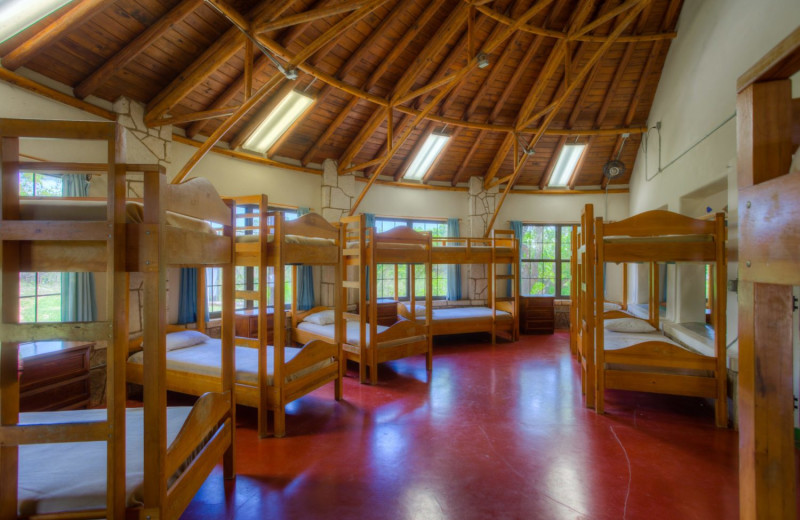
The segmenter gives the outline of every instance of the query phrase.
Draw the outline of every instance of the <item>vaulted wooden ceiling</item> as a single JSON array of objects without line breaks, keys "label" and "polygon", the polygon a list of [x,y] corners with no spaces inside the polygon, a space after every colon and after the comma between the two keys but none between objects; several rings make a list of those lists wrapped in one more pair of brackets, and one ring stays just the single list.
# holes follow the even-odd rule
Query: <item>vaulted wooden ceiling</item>
[{"label": "vaulted wooden ceiling", "polygon": [[[424,182],[455,185],[479,175],[487,186],[545,187],[561,147],[572,142],[589,144],[569,187],[605,187],[602,165],[618,156],[628,166],[625,174],[611,183],[627,184],[683,0],[76,0],[0,46],[3,67],[13,70],[23,66],[74,88],[75,97],[95,96],[112,102],[122,95],[147,104],[146,119],[152,126],[172,122],[190,137],[210,136],[237,147],[290,88],[316,95],[316,104],[268,153],[277,160],[293,159],[307,165],[329,158],[338,160],[340,173],[354,169],[399,180],[427,136],[437,130],[453,136]],[[298,79],[289,81],[259,47],[268,50],[285,69],[297,69]],[[479,68],[478,53],[487,54],[490,65]]]}]

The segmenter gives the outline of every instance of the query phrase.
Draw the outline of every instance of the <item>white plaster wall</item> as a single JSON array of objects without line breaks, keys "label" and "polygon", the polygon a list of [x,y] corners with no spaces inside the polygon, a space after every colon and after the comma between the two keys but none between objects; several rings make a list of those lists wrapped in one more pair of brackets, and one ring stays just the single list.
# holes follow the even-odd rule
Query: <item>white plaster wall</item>
[{"label": "white plaster wall", "polygon": [[[228,157],[213,153],[208,153],[189,175],[196,177],[204,177],[210,180],[221,195],[228,196],[250,195],[263,193],[268,195],[270,202],[306,207],[319,211],[320,203],[321,175],[292,171]],[[173,142],[172,161],[166,172],[169,178],[174,177],[198,149],[192,146]]]},{"label": "white plaster wall", "polygon": [[[593,204],[595,216],[605,217],[605,208],[606,198],[605,194],[569,195],[510,194],[506,200],[498,216],[496,227],[505,229],[509,228],[508,221],[513,220],[547,223],[580,223],[581,212],[586,204]],[[608,194],[608,220],[619,220],[628,216],[628,194]]]}]

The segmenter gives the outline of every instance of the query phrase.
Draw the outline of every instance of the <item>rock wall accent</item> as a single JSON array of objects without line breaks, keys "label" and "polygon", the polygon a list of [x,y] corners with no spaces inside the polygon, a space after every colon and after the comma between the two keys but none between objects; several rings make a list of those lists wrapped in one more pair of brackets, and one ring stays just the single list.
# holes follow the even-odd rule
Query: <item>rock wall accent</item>
[{"label": "rock wall accent", "polygon": [[137,102],[121,97],[113,105],[114,111],[119,114],[118,121],[126,130],[126,161],[130,163],[149,164],[155,163],[166,167],[171,163],[172,141],[172,124],[153,128],[148,128],[144,121],[145,107]]},{"label": "rock wall accent", "polygon": [[[477,176],[469,178],[468,223],[469,237],[483,237],[496,207],[496,202],[499,192],[499,187],[495,186],[488,190],[484,189],[483,179]],[[484,304],[488,301],[488,271],[486,265],[468,265],[467,284],[465,293],[469,300],[480,302]]]},{"label": "rock wall accent", "polygon": [[[356,185],[354,174],[338,175],[338,164],[333,159],[325,159],[323,163],[323,175],[321,193],[321,215],[330,222],[335,223],[348,214],[359,192],[360,187]],[[335,301],[335,268],[330,266],[323,266],[320,270],[320,285],[319,304],[325,306],[333,306]]]}]

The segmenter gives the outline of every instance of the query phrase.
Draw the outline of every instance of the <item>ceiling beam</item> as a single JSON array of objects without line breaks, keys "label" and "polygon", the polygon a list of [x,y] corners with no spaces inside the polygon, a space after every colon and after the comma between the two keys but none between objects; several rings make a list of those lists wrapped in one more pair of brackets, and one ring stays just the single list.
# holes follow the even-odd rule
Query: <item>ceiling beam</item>
[{"label": "ceiling beam", "polygon": [[[442,88],[440,91],[428,105],[403,132],[397,140],[396,145],[388,151],[386,159],[373,171],[365,187],[356,199],[350,211],[350,215],[353,215],[374,182],[419,122],[423,120],[428,113],[433,110],[449,91],[469,73],[477,65],[477,56],[471,58],[465,67],[455,73],[455,81]],[[500,44],[506,40],[517,30],[518,26],[525,23],[553,0],[543,0],[529,9],[516,20],[514,24],[507,27],[498,34],[496,38],[490,38],[480,51],[488,55],[492,53]]]},{"label": "ceiling beam", "polygon": [[570,39],[574,39],[583,35],[593,30],[614,18],[615,17],[639,4],[642,0],[629,0],[627,1],[589,23],[578,30],[573,34],[568,35]]},{"label": "ceiling beam", "polygon": [[48,26],[14,49],[2,58],[2,64],[5,68],[13,71],[25,64],[37,54],[57,41],[76,26],[87,21],[109,3],[103,0],[75,0],[72,8],[61,16]]},{"label": "ceiling beam", "polygon": [[[178,103],[222,65],[233,57],[244,45],[246,36],[234,26],[226,31],[191,64],[175,78],[148,103],[145,119],[148,123],[157,120]],[[284,0],[276,4],[268,0],[262,0],[257,6],[250,11],[249,18],[258,21],[264,18],[273,18],[289,7],[294,0]],[[227,8],[223,5],[212,1],[211,4],[219,7],[224,13]]]},{"label": "ceiling beam", "polygon": [[322,7],[291,15],[258,25],[255,29],[256,33],[267,32],[299,24],[311,22],[326,17],[351,11],[364,6],[370,0],[353,0],[343,2],[333,6]]},{"label": "ceiling beam", "polygon": [[[361,62],[363,57],[372,47],[376,40],[384,35],[389,25],[397,19],[399,15],[406,11],[409,0],[397,2],[392,10],[348,58],[338,71],[336,77],[343,81],[353,68]],[[301,163],[306,165],[313,160],[318,150],[334,132],[341,122],[340,120],[336,125],[330,124],[323,133],[304,154]],[[326,83],[319,93],[317,102],[321,105],[326,102],[329,96],[335,88]],[[346,116],[355,104],[359,98],[353,98],[347,105],[345,111],[340,112],[334,120],[334,124],[344,112]]]},{"label": "ceiling beam", "polygon": [[82,99],[93,93],[124,68],[142,52],[148,47],[162,37],[165,33],[204,3],[204,0],[184,0],[171,10],[161,17],[154,23],[121,49],[90,75],[75,87],[74,92],[75,96]]},{"label": "ceiling beam", "polygon": [[[171,182],[179,183],[223,136],[235,124],[252,108],[272,90],[284,76],[280,74],[276,74],[266,83],[232,115],[222,123],[189,160]],[[331,27],[289,61],[286,67],[291,68],[298,66],[331,40],[340,37],[347,29],[385,2],[387,0],[374,0],[368,4],[352,13]],[[237,27],[242,30],[248,31],[248,27]],[[207,0],[217,4],[220,0]]]},{"label": "ceiling beam", "polygon": [[[428,64],[448,41],[458,32],[460,32],[468,14],[468,5],[459,2],[456,7],[440,25],[434,37],[430,39],[400,79],[393,90],[389,100],[390,107],[398,104],[399,98],[408,92]],[[340,157],[339,162],[340,167],[348,167],[362,147],[378,128],[384,119],[385,111],[378,109],[372,115],[366,124]]]},{"label": "ceiling beam", "polygon": [[238,109],[238,106],[233,106],[195,112],[167,118],[163,118],[146,126],[151,127],[155,127],[167,125],[174,125],[183,123],[216,118],[230,115]]},{"label": "ceiling beam", "polygon": [[[592,57],[576,77],[575,81],[578,82],[588,71],[615,41],[626,27],[632,23],[635,18],[645,6],[649,0],[645,0],[629,10],[619,24],[610,34],[606,41],[597,49]],[[523,169],[528,157],[527,153],[525,154],[512,173],[500,198],[496,205],[495,211],[487,227],[486,236],[491,232],[497,217],[509,192]],[[536,133],[530,141],[527,147],[529,149],[534,148],[557,113],[561,105],[558,105],[546,115],[539,132]],[[576,20],[574,25],[580,26],[583,22]],[[567,96],[562,96],[560,101],[563,103]]]}]

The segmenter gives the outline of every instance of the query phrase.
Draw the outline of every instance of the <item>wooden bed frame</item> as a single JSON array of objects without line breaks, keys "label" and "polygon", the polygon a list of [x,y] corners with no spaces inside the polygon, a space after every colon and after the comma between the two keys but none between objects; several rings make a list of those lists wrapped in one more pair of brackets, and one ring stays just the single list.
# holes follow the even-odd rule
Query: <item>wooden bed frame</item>
[{"label": "wooden bed frame", "polygon": [[792,287],[800,284],[800,172],[789,173],[792,155],[800,144],[800,100],[792,98],[791,77],[800,70],[800,26],[737,80],[738,179],[739,191],[739,376],[738,380],[740,516],[744,519],[774,519],[797,518],[793,401],[793,336],[799,332],[792,325],[793,300]]},{"label": "wooden bed frame", "polygon": [[[604,312],[602,299],[595,299],[589,289],[585,292],[587,319],[594,314],[594,326],[595,410],[603,414],[605,389],[617,389],[715,398],[715,418],[717,427],[728,427],[727,398],[726,316],[724,311],[727,271],[726,248],[726,227],[723,213],[717,213],[715,221],[704,221],[665,211],[655,210],[636,215],[615,223],[604,223],[600,217],[595,219],[594,228],[596,255],[594,264],[587,263],[586,268],[594,267],[594,287],[603,287],[604,262],[648,262],[652,264],[665,261],[710,263],[715,266],[716,289],[721,312],[715,314],[714,356],[704,356],[666,342],[655,340],[612,351],[604,350],[604,320],[631,316],[619,311]],[[658,329],[658,307],[651,309],[651,319],[645,320]],[[594,305],[593,314],[590,303]]]},{"label": "wooden bed frame", "polygon": [[[236,346],[258,349],[258,383],[254,385],[238,380],[233,383],[237,403],[257,408],[259,436],[266,437],[269,433],[268,413],[273,415],[273,434],[277,437],[285,436],[285,405],[332,381],[336,381],[334,398],[341,399],[342,392],[340,350],[337,344],[326,341],[308,341],[294,358],[287,362],[284,357],[284,348],[287,344],[285,330],[281,325],[286,322],[283,290],[275,290],[273,367],[275,371],[270,385],[266,369],[267,359],[267,329],[266,311],[259,314],[259,332],[257,338],[235,337]],[[248,242],[235,242],[234,265],[258,267],[259,278],[258,291],[236,291],[234,298],[256,301],[259,309],[267,309],[267,266],[274,269],[274,287],[283,287],[284,265],[301,263],[319,265],[338,265],[338,230],[316,214],[305,215],[294,221],[285,221],[281,212],[268,212],[267,196],[259,195],[232,199],[239,205],[257,205],[257,211],[250,213],[235,213],[234,218],[258,218],[259,226],[235,226],[235,232],[254,231],[259,240]],[[194,395],[218,389],[221,384],[220,379],[213,376],[168,369],[166,383],[169,390]],[[333,245],[309,245],[286,243],[286,234],[335,240]],[[336,360],[333,364],[289,381],[285,378],[307,367],[329,358]],[[140,382],[143,376],[141,364],[129,363],[128,378],[134,382]],[[206,284],[198,276],[198,318],[204,314],[200,311]]]},{"label": "wooden bed frame", "polygon": [[[491,238],[433,238],[432,264],[482,264],[487,266],[487,274],[489,301],[487,306],[492,310],[492,316],[487,318],[464,320],[432,320],[432,335],[442,335],[481,332],[490,333],[494,345],[498,332],[511,342],[519,339],[519,243],[511,230],[494,230]],[[497,297],[497,289],[501,280],[511,280],[512,295],[504,297]],[[398,302],[398,315],[410,320],[416,319],[413,305],[410,310],[404,302]],[[503,311],[511,314],[510,318],[498,317],[496,311]],[[508,265],[508,274],[500,273],[498,266]]]},{"label": "wooden bed frame", "polygon": [[[18,445],[34,443],[105,441],[107,445],[107,494],[106,509],[63,513],[62,518],[123,518],[128,514],[176,520],[219,460],[223,460],[225,478],[233,478],[234,413],[232,388],[233,356],[225,356],[222,391],[206,394],[198,400],[175,440],[167,447],[165,370],[159,359],[165,348],[166,291],[165,272],[167,261],[191,263],[199,256],[224,267],[223,287],[232,295],[233,284],[231,228],[227,225],[224,236],[211,236],[166,226],[165,206],[179,213],[229,223],[231,212],[220,200],[212,201],[195,183],[167,188],[164,170],[157,166],[121,164],[124,144],[121,127],[113,123],[20,120],[0,119],[0,154],[2,158],[0,240],[2,251],[2,318],[0,366],[0,464],[0,518],[17,518],[18,509]],[[107,340],[107,421],[19,426],[17,364],[19,342],[50,340]],[[127,271],[143,271],[148,304],[144,314],[146,342],[145,355],[149,375],[144,394],[145,437],[143,506],[132,511],[125,508],[125,363],[128,342],[127,299]],[[32,271],[84,271],[105,272],[107,277],[105,301],[108,322],[19,324],[19,273]],[[45,172],[104,172],[108,177],[108,207],[106,219],[99,221],[22,221],[19,215],[19,170]],[[49,163],[24,163],[19,160],[20,138],[77,139],[107,142],[107,164]],[[131,171],[144,172],[144,224],[126,224],[124,192],[126,174]],[[232,309],[223,316],[224,343],[232,353],[233,333]],[[166,480],[188,462],[174,483]]]},{"label": "wooden bed frame", "polygon": [[[340,324],[343,359],[358,362],[360,381],[377,385],[377,366],[381,363],[419,354],[426,354],[426,370],[432,370],[431,302],[432,287],[431,238],[430,233],[420,233],[405,227],[398,227],[384,233],[374,233],[374,228],[367,227],[364,215],[342,218],[340,227],[341,259],[337,277],[337,287],[341,309],[348,309],[350,290],[358,290],[358,314],[347,312],[335,312]],[[377,268],[378,264],[424,264],[426,272],[426,287],[425,294],[426,318],[424,323],[402,319],[381,333],[377,334],[377,305],[367,305],[368,301],[377,301]],[[369,329],[369,343],[362,341],[357,346],[346,342],[346,323],[347,319],[359,321],[360,338],[365,338]],[[305,316],[315,309],[293,317],[293,334],[296,341],[318,339],[316,335],[297,329],[296,324]],[[414,277],[411,276],[411,304],[416,303]],[[362,284],[369,275],[369,284]],[[348,267],[354,268],[349,274]],[[369,285],[369,300],[367,293]]]}]

